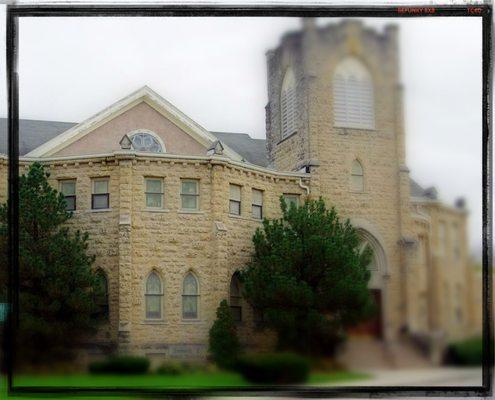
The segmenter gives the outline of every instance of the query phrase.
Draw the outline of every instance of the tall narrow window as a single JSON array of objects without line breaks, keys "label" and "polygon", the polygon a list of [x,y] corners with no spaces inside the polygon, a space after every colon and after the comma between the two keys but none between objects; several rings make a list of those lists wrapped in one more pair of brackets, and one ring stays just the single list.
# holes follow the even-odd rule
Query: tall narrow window
[{"label": "tall narrow window", "polygon": [[92,209],[109,209],[109,178],[93,178],[92,193]]},{"label": "tall narrow window", "polygon": [[230,183],[229,191],[230,189],[229,208],[229,213],[235,215],[240,215],[241,213],[241,187],[237,185],[231,184]]},{"label": "tall narrow window", "polygon": [[199,210],[199,182],[196,180],[186,179],[182,179],[181,182],[181,208],[184,210]]},{"label": "tall narrow window", "polygon": [[349,57],[339,63],[335,70],[333,80],[333,103],[334,123],[336,127],[364,129],[374,129],[375,122],[373,84],[371,75],[367,69],[360,61],[353,57]]},{"label": "tall narrow window", "polygon": [[162,315],[162,301],[163,293],[162,284],[160,279],[157,273],[151,272],[146,281],[146,289],[145,293],[146,307],[146,319],[161,319]]},{"label": "tall narrow window", "polygon": [[253,189],[252,192],[252,217],[256,219],[262,219],[263,217],[263,191],[255,189]]},{"label": "tall narrow window", "polygon": [[163,180],[159,178],[146,178],[145,181],[146,190],[145,194],[146,198],[146,208],[163,208]]},{"label": "tall narrow window", "polygon": [[445,254],[446,242],[446,226],[445,222],[440,222],[438,226],[438,252],[441,256]]},{"label": "tall narrow window", "polygon": [[60,188],[60,191],[63,195],[65,199],[66,203],[66,211],[72,211],[76,210],[76,179],[71,179],[69,180],[61,180],[59,184]]},{"label": "tall narrow window", "polygon": [[108,320],[109,314],[108,284],[107,276],[103,270],[98,269],[96,273],[97,282],[98,288],[97,294],[95,297],[95,303],[98,309],[97,313],[97,317],[104,320]]},{"label": "tall narrow window", "polygon": [[364,177],[363,168],[361,164],[358,160],[354,160],[352,164],[351,171],[351,188],[353,191],[362,192],[364,189]]},{"label": "tall narrow window", "polygon": [[459,227],[457,223],[453,223],[452,230],[451,229],[452,235],[453,256],[456,262],[460,261],[461,252],[460,247],[460,236]]},{"label": "tall narrow window", "polygon": [[198,319],[198,302],[199,292],[198,283],[196,277],[192,273],[188,273],[184,279],[183,285],[182,306],[182,313],[183,319]]},{"label": "tall narrow window", "polygon": [[291,68],[289,68],[285,74],[283,80],[280,98],[281,131],[281,135],[282,139],[287,137],[296,131],[296,99],[295,78]]},{"label": "tall narrow window", "polygon": [[234,274],[231,279],[230,286],[230,308],[232,316],[234,322],[238,323],[242,321],[242,306],[241,285],[237,274]]}]

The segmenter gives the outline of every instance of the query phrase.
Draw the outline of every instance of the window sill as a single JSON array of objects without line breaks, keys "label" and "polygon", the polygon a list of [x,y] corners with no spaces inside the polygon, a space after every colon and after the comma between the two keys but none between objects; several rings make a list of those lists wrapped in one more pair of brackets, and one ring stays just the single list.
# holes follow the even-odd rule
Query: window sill
[{"label": "window sill", "polygon": [[352,194],[369,194],[369,192],[365,191],[350,190],[348,191]]},{"label": "window sill", "polygon": [[229,213],[228,216],[229,218],[240,219],[241,219],[245,220],[249,218],[247,218],[241,215],[235,214],[233,214]]},{"label": "window sill", "polygon": [[106,212],[110,212],[114,210],[110,208],[105,208],[107,209],[90,209],[89,212],[93,213]]},{"label": "window sill", "polygon": [[144,212],[159,213],[167,213],[171,211],[169,209],[157,208],[145,208],[140,211]]},{"label": "window sill", "polygon": [[228,213],[228,217],[234,219],[240,220],[251,221],[261,222],[264,220],[251,217],[246,217],[241,215],[229,214]]},{"label": "window sill", "polygon": [[181,324],[198,324],[204,322],[200,319],[181,319]]},{"label": "window sill", "polygon": [[158,320],[145,320],[140,324],[143,325],[166,325],[166,324],[165,320],[161,319],[156,319]]},{"label": "window sill", "polygon": [[375,132],[378,130],[374,127],[375,128],[354,127],[336,126],[334,124],[334,128],[337,129],[341,130],[341,133],[339,133],[344,135],[350,133],[347,131],[360,131],[371,132]]},{"label": "window sill", "polygon": [[200,214],[200,215],[204,214],[204,211],[198,210],[180,210],[179,209],[178,214]]},{"label": "window sill", "polygon": [[296,131],[278,141],[276,144],[278,145],[287,140],[298,133],[298,131]]}]

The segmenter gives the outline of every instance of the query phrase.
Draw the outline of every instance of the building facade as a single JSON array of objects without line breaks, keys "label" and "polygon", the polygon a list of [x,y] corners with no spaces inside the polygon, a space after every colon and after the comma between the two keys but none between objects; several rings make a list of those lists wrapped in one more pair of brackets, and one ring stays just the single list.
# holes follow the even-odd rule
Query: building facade
[{"label": "building facade", "polygon": [[[389,349],[405,337],[426,343],[431,356],[446,343],[476,334],[481,306],[475,295],[481,287],[470,266],[466,226],[467,212],[461,201],[454,207],[441,203],[433,189],[424,189],[410,179],[406,162],[402,94],[399,70],[397,26],[389,25],[381,34],[353,20],[318,28],[312,20],[305,20],[301,30],[284,35],[278,47],[267,53],[268,83],[268,103],[266,107],[266,140],[253,139],[244,134],[207,131],[146,86],[79,124],[20,120],[21,174],[36,160],[49,167],[51,183],[63,193],[74,216],[69,224],[90,234],[90,252],[96,256],[95,266],[106,282],[108,295],[101,305],[109,319],[91,342],[90,351],[96,353],[115,345],[119,351],[146,355],[152,359],[206,357],[209,330],[220,300],[229,300],[242,342],[254,349],[270,349],[274,337],[258,329],[257,318],[244,299],[235,272],[245,266],[252,253],[252,235],[263,219],[280,217],[279,196],[296,203],[322,197],[329,206],[335,206],[342,217],[349,218],[374,253],[369,286],[380,309],[376,319],[354,332],[386,344]],[[2,159],[1,202],[6,200],[7,158]]]}]

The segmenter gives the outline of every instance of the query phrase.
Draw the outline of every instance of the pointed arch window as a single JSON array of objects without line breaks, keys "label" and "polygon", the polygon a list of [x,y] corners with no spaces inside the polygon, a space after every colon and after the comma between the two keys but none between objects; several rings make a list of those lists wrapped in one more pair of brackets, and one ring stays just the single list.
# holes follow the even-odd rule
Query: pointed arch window
[{"label": "pointed arch window", "polygon": [[337,127],[363,129],[374,129],[375,124],[374,97],[373,83],[371,75],[367,68],[356,58],[349,57],[339,63],[335,70],[333,80],[333,103],[334,125]]},{"label": "pointed arch window", "polygon": [[182,315],[183,319],[198,319],[198,307],[199,287],[198,282],[195,276],[190,272],[189,272],[184,279],[183,284],[182,307]]},{"label": "pointed arch window", "polygon": [[242,306],[241,283],[238,274],[236,273],[231,277],[230,288],[230,308],[232,316],[234,322],[239,323],[242,321]]},{"label": "pointed arch window", "polygon": [[359,251],[362,256],[365,251],[371,251],[372,255],[370,260],[368,264],[367,265],[368,270],[372,272],[378,270],[375,254],[372,247],[366,240],[362,240],[360,247],[360,251]]},{"label": "pointed arch window", "polygon": [[364,174],[362,165],[358,160],[354,160],[351,167],[351,190],[353,191],[360,192],[364,191]]},{"label": "pointed arch window", "polygon": [[146,319],[162,319],[162,306],[163,288],[162,283],[160,278],[156,272],[151,272],[148,277],[146,281],[145,293],[146,311]]},{"label": "pointed arch window", "polygon": [[296,84],[294,75],[292,69],[289,68],[285,74],[282,84],[280,99],[281,131],[281,135],[282,139],[288,137],[296,131]]},{"label": "pointed arch window", "polygon": [[104,320],[108,320],[109,316],[109,306],[108,285],[108,281],[106,273],[101,269],[96,270],[96,276],[98,288],[97,296],[96,294],[95,298],[95,302],[97,309],[96,316],[100,319]]}]

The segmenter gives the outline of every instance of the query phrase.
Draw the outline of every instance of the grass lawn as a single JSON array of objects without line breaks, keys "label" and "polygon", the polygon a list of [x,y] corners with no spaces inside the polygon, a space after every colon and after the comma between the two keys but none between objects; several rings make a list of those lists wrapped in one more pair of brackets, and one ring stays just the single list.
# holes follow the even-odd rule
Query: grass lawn
[{"label": "grass lawn", "polygon": [[[241,375],[233,372],[219,371],[215,372],[199,372],[173,376],[153,374],[124,376],[120,375],[93,375],[85,374],[63,375],[25,375],[14,377],[14,386],[41,386],[103,388],[117,388],[125,390],[126,388],[137,387],[154,389],[171,388],[206,388],[225,387],[254,386],[244,380]],[[336,384],[354,380],[365,379],[368,375],[359,373],[339,371],[330,373],[316,372],[311,374],[308,384],[312,386],[327,384]],[[27,397],[21,396],[9,397],[28,399],[44,397],[45,398],[64,398],[64,396],[57,396],[50,394],[45,396]],[[5,385],[4,384],[0,396],[4,399]],[[123,397],[108,396],[107,398],[118,399]],[[86,397],[76,397],[81,400]]]}]

